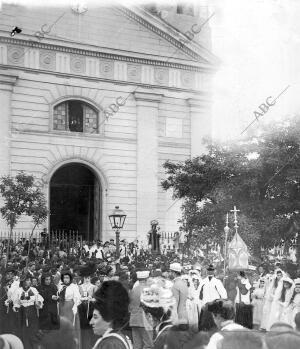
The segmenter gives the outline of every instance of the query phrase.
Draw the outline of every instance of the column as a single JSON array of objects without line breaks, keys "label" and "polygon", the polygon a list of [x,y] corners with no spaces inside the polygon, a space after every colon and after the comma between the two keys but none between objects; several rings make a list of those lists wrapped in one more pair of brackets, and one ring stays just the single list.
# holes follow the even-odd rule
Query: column
[{"label": "column", "polygon": [[134,95],[136,100],[137,110],[137,236],[139,240],[146,240],[146,234],[151,228],[150,222],[155,219],[157,219],[158,193],[158,116],[159,104],[163,96],[159,94],[151,93],[142,93],[136,92]]},{"label": "column", "polygon": [[[17,80],[17,76],[9,73],[9,71],[0,71],[0,100],[1,112],[0,143],[0,177],[10,174],[10,149],[11,127],[11,96],[13,88]],[[0,227],[7,228],[5,223],[0,214]],[[0,196],[0,207],[2,206],[3,202]]]},{"label": "column", "polygon": [[190,98],[187,101],[190,108],[191,132],[191,157],[199,156],[205,152],[206,152],[206,147],[202,142],[204,137],[212,137],[212,116],[210,108],[212,103],[207,99]]}]

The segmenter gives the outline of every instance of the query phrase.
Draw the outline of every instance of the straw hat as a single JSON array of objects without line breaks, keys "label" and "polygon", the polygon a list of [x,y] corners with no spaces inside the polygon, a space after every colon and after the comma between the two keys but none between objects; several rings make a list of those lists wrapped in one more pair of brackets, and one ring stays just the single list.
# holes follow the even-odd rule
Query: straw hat
[{"label": "straw hat", "polygon": [[143,271],[138,271],[136,272],[137,276],[137,279],[147,279],[149,277],[150,273],[149,271],[145,270]]},{"label": "straw hat", "polygon": [[170,309],[176,305],[176,301],[171,290],[172,289],[162,287],[154,283],[149,287],[145,288],[142,290],[141,299],[141,303],[146,306],[150,308],[158,308],[162,307],[163,308],[165,312]]},{"label": "straw hat", "polygon": [[3,349],[24,349],[24,347],[21,340],[16,336],[11,334],[2,334],[1,336],[0,334],[0,338],[2,338],[4,342],[4,346]]},{"label": "straw hat", "polygon": [[180,263],[174,262],[176,263],[171,263],[170,266],[170,270],[180,273],[181,273],[182,269],[182,265],[181,267]]}]

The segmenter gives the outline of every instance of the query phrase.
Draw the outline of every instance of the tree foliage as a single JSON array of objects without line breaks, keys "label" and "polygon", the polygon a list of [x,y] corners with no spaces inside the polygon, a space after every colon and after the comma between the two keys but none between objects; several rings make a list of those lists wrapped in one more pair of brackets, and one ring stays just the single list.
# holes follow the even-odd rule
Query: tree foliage
[{"label": "tree foliage", "polygon": [[47,210],[45,197],[39,188],[34,185],[34,177],[21,172],[14,177],[8,176],[1,177],[0,182],[0,193],[4,201],[4,205],[0,209],[1,214],[6,221],[11,230],[15,227],[22,214],[32,218],[35,227],[45,221],[47,217]]},{"label": "tree foliage", "polygon": [[208,241],[222,241],[224,234],[225,216],[235,205],[240,209],[239,222],[239,233],[252,250],[257,251],[261,246],[270,247],[281,242],[289,242],[294,236],[290,227],[292,222],[299,220],[300,202],[300,121],[298,117],[288,121],[274,124],[265,128],[261,127],[258,131],[258,135],[253,135],[236,143],[207,143],[208,152],[201,156],[178,163],[168,161],[164,164],[166,178],[161,184],[165,190],[173,189],[174,198],[184,198],[184,203],[182,208],[186,231],[197,235],[199,241],[204,243]]}]

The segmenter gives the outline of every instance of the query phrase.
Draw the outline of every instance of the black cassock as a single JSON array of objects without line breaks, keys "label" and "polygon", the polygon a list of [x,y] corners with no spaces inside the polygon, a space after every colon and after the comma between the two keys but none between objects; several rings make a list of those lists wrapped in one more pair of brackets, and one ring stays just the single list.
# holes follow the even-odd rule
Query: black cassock
[{"label": "black cassock", "polygon": [[39,328],[42,330],[58,330],[60,327],[60,323],[57,308],[57,301],[52,299],[52,296],[57,296],[57,287],[53,284],[48,285],[41,285],[37,288],[39,293],[43,297],[44,301],[43,308],[39,310]]},{"label": "black cassock", "polygon": [[84,300],[78,307],[78,312],[80,320],[81,335],[82,347],[85,348],[92,348],[95,341],[95,338],[90,324],[89,323],[92,317],[94,308],[93,302],[89,302]]}]

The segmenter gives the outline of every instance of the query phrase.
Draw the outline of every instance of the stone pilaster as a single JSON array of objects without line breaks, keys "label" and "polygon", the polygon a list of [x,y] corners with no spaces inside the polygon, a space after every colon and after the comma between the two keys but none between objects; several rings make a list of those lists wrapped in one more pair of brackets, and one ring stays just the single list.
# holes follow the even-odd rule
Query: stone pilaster
[{"label": "stone pilaster", "polygon": [[[0,117],[1,122],[0,131],[0,177],[10,174],[10,150],[11,128],[11,96],[13,88],[17,80],[17,76],[13,75],[8,71],[0,71],[0,104],[1,108]],[[0,215],[0,228],[6,228],[4,221],[2,220]],[[3,203],[0,196],[0,208]]]},{"label": "stone pilaster", "polygon": [[145,238],[147,233],[151,228],[150,223],[152,220],[157,219],[158,214],[157,210],[158,204],[158,116],[159,104],[163,96],[159,94],[151,93],[142,93],[136,92],[134,95],[136,100],[137,112],[137,236]]},{"label": "stone pilaster", "polygon": [[187,102],[189,106],[190,110],[191,128],[191,157],[199,156],[204,153],[206,149],[202,142],[204,137],[212,137],[212,117],[210,108],[211,106],[211,101],[203,98],[203,99],[199,97],[199,99],[193,98],[188,99]]}]

